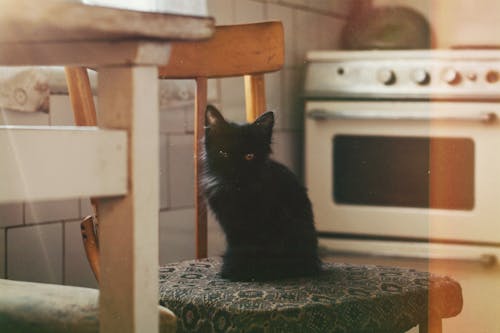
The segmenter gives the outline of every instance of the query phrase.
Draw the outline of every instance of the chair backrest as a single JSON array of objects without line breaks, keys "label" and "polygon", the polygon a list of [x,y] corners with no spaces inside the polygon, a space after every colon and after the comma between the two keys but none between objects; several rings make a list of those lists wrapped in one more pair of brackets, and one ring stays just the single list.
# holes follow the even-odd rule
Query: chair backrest
[{"label": "chair backrest", "polygon": [[[284,41],[283,28],[281,22],[264,22],[260,23],[216,27],[215,33],[211,39],[205,41],[172,43],[171,53],[168,64],[159,68],[159,77],[165,79],[195,79],[197,85],[195,107],[195,180],[196,238],[196,258],[203,258],[207,256],[207,212],[202,194],[198,186],[202,167],[198,160],[201,150],[200,142],[204,134],[204,114],[207,103],[207,79],[224,77],[243,76],[245,84],[246,118],[250,122],[265,111],[265,96],[264,73],[280,70],[284,62]],[[75,124],[79,126],[97,126],[96,117],[89,80],[85,68],[66,68],[66,74],[69,92],[75,119]],[[84,229],[84,243],[89,260],[98,279],[97,273],[94,268],[99,266],[95,248],[89,240],[91,229]],[[93,206],[97,206],[97,201],[92,199]]]},{"label": "chair backrest", "polygon": [[159,68],[159,78],[194,78],[201,77],[212,78],[238,76],[270,72],[278,70],[282,67],[284,59],[283,47],[284,41],[282,24],[278,22],[265,22],[250,24],[222,26],[217,26],[215,33],[211,38],[205,41],[174,43],[170,54],[169,63]]}]

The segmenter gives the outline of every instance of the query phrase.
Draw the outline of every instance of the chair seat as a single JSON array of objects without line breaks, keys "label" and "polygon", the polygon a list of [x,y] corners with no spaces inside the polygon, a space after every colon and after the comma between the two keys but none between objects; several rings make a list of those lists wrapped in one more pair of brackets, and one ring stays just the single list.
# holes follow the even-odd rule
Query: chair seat
[{"label": "chair seat", "polygon": [[[28,332],[45,333],[99,333],[99,290],[95,289],[61,285],[0,279],[0,333],[24,333]],[[159,307],[160,327],[159,333],[171,333],[176,331],[176,317],[171,311],[165,308]]]},{"label": "chair seat", "polygon": [[177,332],[381,332],[404,332],[425,321],[429,311],[441,319],[458,315],[462,307],[462,298],[460,285],[452,279],[410,269],[369,265],[365,266],[346,264],[324,263],[324,273],[314,278],[298,278],[269,282],[231,282],[220,277],[219,272],[221,264],[221,258],[210,258],[166,265],[160,268],[160,304],[172,310],[179,318]]}]

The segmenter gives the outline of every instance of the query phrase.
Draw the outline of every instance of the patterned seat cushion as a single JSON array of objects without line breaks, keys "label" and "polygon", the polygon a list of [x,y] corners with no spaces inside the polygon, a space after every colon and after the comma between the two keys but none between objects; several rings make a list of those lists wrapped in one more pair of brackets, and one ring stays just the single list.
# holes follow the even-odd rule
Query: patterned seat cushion
[{"label": "patterned seat cushion", "polygon": [[[230,282],[221,278],[219,274],[221,258],[210,258],[203,260],[196,260],[167,265],[160,268],[160,303],[173,311],[179,319],[177,332],[385,332],[403,332],[425,320],[429,311],[442,318],[456,316],[462,309],[462,298],[460,285],[451,279],[409,269],[375,266],[364,266],[345,264],[324,264],[325,272],[315,278],[299,278],[269,282]],[[429,309],[428,301],[431,297],[433,301]]]}]

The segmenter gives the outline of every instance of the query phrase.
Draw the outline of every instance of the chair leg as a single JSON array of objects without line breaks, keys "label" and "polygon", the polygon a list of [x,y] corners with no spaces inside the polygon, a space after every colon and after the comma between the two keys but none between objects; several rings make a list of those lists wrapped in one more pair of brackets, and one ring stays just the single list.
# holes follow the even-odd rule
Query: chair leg
[{"label": "chair leg", "polygon": [[[96,110],[87,70],[85,67],[65,67],[65,72],[69,95],[74,116],[75,125],[80,126],[97,126],[97,119]],[[98,203],[96,198],[90,198],[93,209],[93,216],[86,217],[81,223],[81,233],[85,251],[91,268],[98,283],[100,279],[99,248],[98,243],[98,229],[94,221],[97,222],[97,209]]]},{"label": "chair leg", "polygon": [[200,158],[203,147],[202,148],[204,134],[205,120],[205,111],[207,104],[207,78],[197,78],[196,81],[197,86],[196,90],[195,119],[195,129],[194,138],[195,136],[194,149],[195,196],[196,228],[196,258],[199,259],[206,258],[208,254],[207,245],[208,234],[207,229],[207,209],[203,194],[200,186],[201,176],[203,171],[203,167]]},{"label": "chair leg", "polygon": [[[95,106],[89,78],[86,67],[73,67],[65,66],[65,75],[68,88],[69,96],[73,112],[75,125],[78,126],[97,126],[97,118]],[[91,197],[91,201],[95,216],[97,209],[97,199]]]},{"label": "chair leg", "polygon": [[81,223],[81,232],[85,251],[92,270],[97,281],[99,284],[100,278],[100,268],[99,251],[99,247],[96,230],[94,223],[94,216],[87,216]]},{"label": "chair leg", "polygon": [[65,67],[65,72],[69,95],[75,120],[75,125],[80,126],[96,126],[97,124],[95,107],[89,79],[86,67]]}]

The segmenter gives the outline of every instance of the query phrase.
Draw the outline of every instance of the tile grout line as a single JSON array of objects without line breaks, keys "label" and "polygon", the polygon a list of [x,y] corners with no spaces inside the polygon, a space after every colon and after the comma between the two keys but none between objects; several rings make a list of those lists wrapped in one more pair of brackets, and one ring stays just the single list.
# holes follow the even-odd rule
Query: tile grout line
[{"label": "tile grout line", "polygon": [[54,224],[68,222],[74,222],[82,220],[79,218],[70,219],[72,218],[68,219],[62,219],[51,221],[42,222],[38,223],[33,223],[20,225],[16,225],[10,226],[6,228],[13,229],[23,228],[28,227],[41,226]]}]

